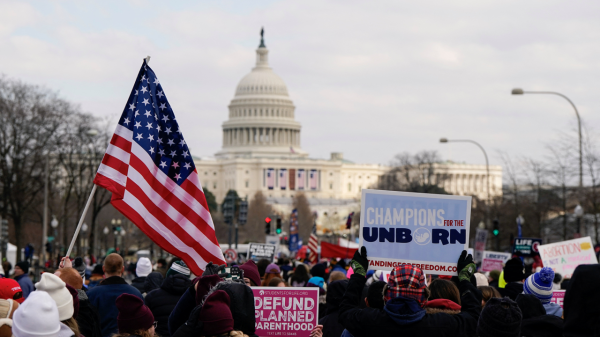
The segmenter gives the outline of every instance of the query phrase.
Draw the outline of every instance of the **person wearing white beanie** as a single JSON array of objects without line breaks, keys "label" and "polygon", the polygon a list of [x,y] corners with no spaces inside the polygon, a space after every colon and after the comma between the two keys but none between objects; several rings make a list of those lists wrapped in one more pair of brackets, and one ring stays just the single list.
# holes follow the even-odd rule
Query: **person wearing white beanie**
[{"label": "person wearing white beanie", "polygon": [[55,302],[57,306],[59,314],[59,320],[64,321],[69,319],[73,316],[74,312],[73,297],[66,287],[66,283],[61,280],[58,276],[50,273],[43,273],[40,281],[35,284],[37,290],[47,292]]},{"label": "person wearing white beanie", "polygon": [[137,262],[136,267],[136,275],[137,277],[133,279],[131,285],[138,289],[142,293],[146,292],[144,288],[147,276],[153,271],[152,263],[149,259],[145,257],[141,257]]},{"label": "person wearing white beanie", "polygon": [[28,298],[13,314],[12,327],[12,332],[15,337],[62,337],[73,336],[72,331],[65,325],[59,322],[59,312],[56,303],[48,293],[40,291],[35,291],[30,294]]}]

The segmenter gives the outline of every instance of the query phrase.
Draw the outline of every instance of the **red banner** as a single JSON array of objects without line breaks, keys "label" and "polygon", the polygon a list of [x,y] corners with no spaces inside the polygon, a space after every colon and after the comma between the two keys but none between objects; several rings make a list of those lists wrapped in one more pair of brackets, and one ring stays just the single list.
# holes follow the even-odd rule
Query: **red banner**
[{"label": "red banner", "polygon": [[356,248],[349,248],[329,243],[325,242],[321,242],[321,258],[352,258],[354,254],[358,249]]}]

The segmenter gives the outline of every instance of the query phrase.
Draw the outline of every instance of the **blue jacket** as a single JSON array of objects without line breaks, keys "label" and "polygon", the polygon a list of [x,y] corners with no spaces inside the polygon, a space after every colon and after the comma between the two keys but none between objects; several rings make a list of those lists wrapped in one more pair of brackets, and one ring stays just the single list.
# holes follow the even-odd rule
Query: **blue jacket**
[{"label": "blue jacket", "polygon": [[22,290],[23,296],[26,299],[30,293],[34,291],[34,286],[31,280],[27,274],[22,274],[22,275],[15,277],[15,279],[19,284]]},{"label": "blue jacket", "polygon": [[100,324],[102,328],[102,337],[109,337],[113,334],[118,332],[117,323],[118,310],[115,304],[116,300],[120,295],[125,293],[137,296],[143,300],[141,293],[134,287],[126,283],[126,281],[121,277],[115,275],[104,280],[99,284],[88,292],[87,295],[91,304],[96,307],[100,316]]}]

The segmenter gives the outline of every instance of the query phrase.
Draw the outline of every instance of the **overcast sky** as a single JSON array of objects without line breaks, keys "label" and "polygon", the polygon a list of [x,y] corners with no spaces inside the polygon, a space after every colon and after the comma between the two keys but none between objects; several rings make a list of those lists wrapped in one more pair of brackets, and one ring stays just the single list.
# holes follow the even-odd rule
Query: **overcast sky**
[{"label": "overcast sky", "polygon": [[302,123],[302,148],[317,158],[329,158],[329,152],[343,152],[345,158],[361,163],[388,163],[395,153],[437,149],[445,159],[483,165],[484,159],[478,148],[469,144],[439,145],[439,137],[474,139],[487,149],[491,163],[500,164],[499,150],[517,156],[541,158],[561,131],[575,136],[576,118],[572,108],[560,97],[541,95],[510,96],[513,86],[531,90],[553,90],[565,94],[575,102],[585,124],[596,132],[599,124],[600,38],[600,1],[350,1],[147,1],[0,1],[0,74],[59,91],[62,96],[97,116],[120,116],[144,56],[152,55],[151,66],[158,75],[194,156],[214,155],[221,147],[221,123],[227,119],[227,108],[239,80],[253,68],[260,29],[263,25],[272,68],[285,81],[296,108],[296,119]]}]

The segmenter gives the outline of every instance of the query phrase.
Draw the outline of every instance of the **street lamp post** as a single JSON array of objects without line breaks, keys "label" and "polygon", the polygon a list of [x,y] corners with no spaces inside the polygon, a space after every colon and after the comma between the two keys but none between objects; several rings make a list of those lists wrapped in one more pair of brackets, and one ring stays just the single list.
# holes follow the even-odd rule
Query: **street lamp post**
[{"label": "street lamp post", "polygon": [[518,237],[521,238],[522,236],[522,226],[524,225],[525,221],[524,217],[520,214],[519,215],[516,219],[516,221],[518,228]]},{"label": "street lamp post", "polygon": [[108,227],[105,226],[103,230],[104,238],[106,239],[104,240],[105,246],[104,244],[105,252],[105,256],[108,249],[107,244],[107,240],[109,231]]},{"label": "street lamp post", "polygon": [[583,186],[583,164],[582,141],[582,129],[580,116],[576,107],[574,103],[566,96],[562,94],[557,92],[547,91],[525,91],[520,88],[516,88],[511,91],[511,95],[536,94],[547,94],[560,96],[568,101],[574,109],[577,118],[578,124],[579,148],[579,187],[582,188]]},{"label": "street lamp post", "polygon": [[479,147],[482,151],[485,157],[486,163],[486,180],[487,186],[486,191],[487,196],[486,209],[486,217],[487,217],[486,221],[488,228],[490,225],[490,205],[491,201],[490,190],[490,183],[489,162],[488,157],[486,152],[484,148],[478,143],[472,140],[450,140],[446,138],[440,138],[440,143],[459,142],[466,142],[474,144]]},{"label": "street lamp post", "polygon": [[578,204],[575,208],[574,210],[574,214],[576,217],[576,224],[578,237],[580,237],[581,229],[581,220],[584,215],[584,211],[581,205]]},{"label": "street lamp post", "polygon": [[88,225],[84,222],[81,228],[81,230],[84,234],[83,233],[83,238],[81,238],[81,253],[79,253],[83,256],[85,256],[86,252],[85,253],[86,242],[85,233],[86,233],[88,229]]},{"label": "street lamp post", "polygon": [[54,230],[54,250],[52,251],[56,251],[59,247],[57,247],[58,240],[57,228],[59,223],[55,216],[53,216],[53,218],[50,224],[51,224],[51,226]]}]

